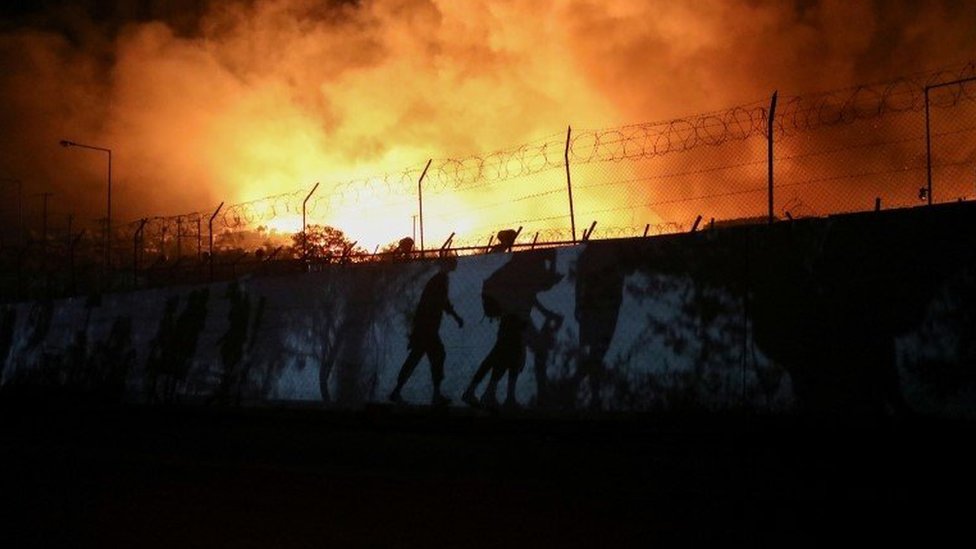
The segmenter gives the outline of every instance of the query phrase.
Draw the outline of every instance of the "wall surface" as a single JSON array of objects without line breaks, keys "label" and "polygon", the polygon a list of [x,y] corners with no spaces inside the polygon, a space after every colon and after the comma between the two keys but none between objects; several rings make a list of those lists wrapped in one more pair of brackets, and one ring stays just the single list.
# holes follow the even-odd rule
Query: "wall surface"
[{"label": "wall surface", "polygon": [[[134,401],[162,402],[192,399],[227,404],[273,401],[315,401],[349,409],[387,400],[411,348],[436,355],[438,333],[445,355],[442,391],[456,406],[481,366],[487,372],[473,393],[490,406],[494,394],[501,405],[562,410],[758,410],[771,412],[858,413],[913,413],[949,417],[976,417],[976,251],[971,222],[976,206],[961,204],[700,231],[689,235],[591,242],[574,247],[458,258],[454,271],[438,262],[381,263],[329,268],[319,272],[4,306],[0,310],[0,379],[4,393],[52,389]],[[430,404],[434,387],[427,354],[402,388],[407,403]],[[464,325],[445,315],[436,329],[440,270],[447,272],[447,296]]]}]

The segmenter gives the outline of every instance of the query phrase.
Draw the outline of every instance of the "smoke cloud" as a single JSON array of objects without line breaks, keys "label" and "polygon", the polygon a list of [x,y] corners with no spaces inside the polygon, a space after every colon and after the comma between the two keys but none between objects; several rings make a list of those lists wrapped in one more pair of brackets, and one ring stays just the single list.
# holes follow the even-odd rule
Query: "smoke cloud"
[{"label": "smoke cloud", "polygon": [[[835,0],[715,0],[706,2],[366,0],[360,2],[273,0],[203,3],[174,0],[133,2],[46,2],[40,8],[6,13],[0,34],[0,177],[21,178],[28,193],[51,191],[53,209],[89,221],[104,214],[105,157],[94,151],[58,147],[60,138],[112,148],[115,218],[123,219],[206,210],[221,201],[241,201],[310,186],[313,181],[335,182],[424,163],[427,158],[474,155],[565,131],[566,125],[597,127],[671,118],[767,98],[774,88],[792,95],[876,81],[969,60],[976,45],[976,11],[965,2],[900,0],[867,2]],[[10,215],[10,191],[4,187],[4,215]]]}]

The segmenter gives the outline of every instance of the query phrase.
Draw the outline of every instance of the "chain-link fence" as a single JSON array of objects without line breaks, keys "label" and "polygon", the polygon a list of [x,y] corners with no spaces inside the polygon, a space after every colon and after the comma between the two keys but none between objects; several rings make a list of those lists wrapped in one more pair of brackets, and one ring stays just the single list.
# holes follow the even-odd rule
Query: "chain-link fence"
[{"label": "chain-link fence", "polygon": [[[435,159],[396,173],[339,183],[310,184],[293,192],[176,216],[150,218],[115,227],[110,266],[99,260],[101,229],[70,233],[46,245],[9,222],[4,226],[3,252],[4,291],[7,296],[78,291],[78,279],[90,279],[114,287],[211,279],[259,269],[269,271],[309,268],[307,250],[296,249],[304,225],[334,226],[344,230],[349,244],[342,253],[314,260],[345,261],[379,259],[395,254],[396,242],[410,236],[416,249],[433,250],[448,246],[467,254],[491,248],[500,229],[518,230],[517,247],[558,245],[587,239],[647,236],[692,230],[700,226],[758,222],[972,199],[976,192],[976,63],[968,64],[882,83],[808,95],[776,98],[776,110],[768,99],[720,111],[671,120],[605,129],[573,129],[490,154],[457,159]],[[10,210],[16,180],[4,180],[5,207]]]}]

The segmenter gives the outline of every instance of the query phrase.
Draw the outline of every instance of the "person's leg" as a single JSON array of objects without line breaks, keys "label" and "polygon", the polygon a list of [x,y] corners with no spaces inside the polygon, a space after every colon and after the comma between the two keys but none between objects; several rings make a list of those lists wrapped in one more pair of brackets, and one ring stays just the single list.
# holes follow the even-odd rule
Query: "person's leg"
[{"label": "person's leg", "polygon": [[492,399],[495,399],[497,382],[507,373],[508,374],[506,400],[506,406],[516,406],[517,402],[514,395],[518,377],[525,360],[525,346],[524,333],[525,323],[519,314],[506,314],[501,320],[499,343],[500,354],[492,378]]},{"label": "person's leg", "polygon": [[432,404],[436,405],[441,404],[446,404],[450,401],[441,394],[441,384],[443,380],[444,374],[445,353],[443,345],[439,338],[431,343],[428,352],[428,358],[430,363],[433,386]]},{"label": "person's leg", "polygon": [[511,364],[509,365],[507,394],[505,403],[506,407],[518,407],[518,403],[515,395],[518,376],[523,368],[526,357],[525,345],[520,345],[511,358]]},{"label": "person's leg", "polygon": [[399,373],[396,385],[388,399],[395,402],[401,402],[400,392],[418,364],[425,351],[418,345],[414,345],[404,362]]},{"label": "person's leg", "polygon": [[497,386],[501,378],[504,374],[506,370],[501,360],[497,359],[492,361],[491,376],[485,391],[480,401],[483,406],[492,408],[497,406]]},{"label": "person's leg", "polygon": [[497,407],[497,386],[499,382],[509,368],[512,359],[514,347],[517,344],[514,337],[514,316],[510,314],[501,316],[496,344],[493,350],[490,366],[492,374],[486,390],[481,399],[482,404],[487,407]]},{"label": "person's leg", "polygon": [[551,337],[548,337],[547,326],[548,321],[544,321],[542,329],[538,331],[531,323],[527,326],[525,337],[526,346],[532,351],[533,359],[534,372],[536,384],[536,407],[544,407],[547,403],[548,382],[547,373],[548,359],[550,348],[552,344]]},{"label": "person's leg", "polygon": [[497,361],[496,357],[498,350],[498,341],[482,362],[467,387],[462,396],[462,400],[472,406],[480,405],[475,395],[476,388],[487,375],[487,374],[493,370],[493,366]]}]

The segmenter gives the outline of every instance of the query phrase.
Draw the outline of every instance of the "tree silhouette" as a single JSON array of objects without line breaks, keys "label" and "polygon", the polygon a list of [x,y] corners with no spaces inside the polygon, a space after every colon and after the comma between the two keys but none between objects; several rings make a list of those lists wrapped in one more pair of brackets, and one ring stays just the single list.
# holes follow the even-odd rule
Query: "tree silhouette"
[{"label": "tree silhouette", "polygon": [[298,232],[291,236],[292,245],[289,249],[290,254],[296,258],[306,258],[312,260],[338,261],[343,258],[347,258],[352,261],[358,260],[355,256],[363,256],[369,252],[358,246],[345,235],[342,230],[326,225],[308,225],[304,233]]}]

